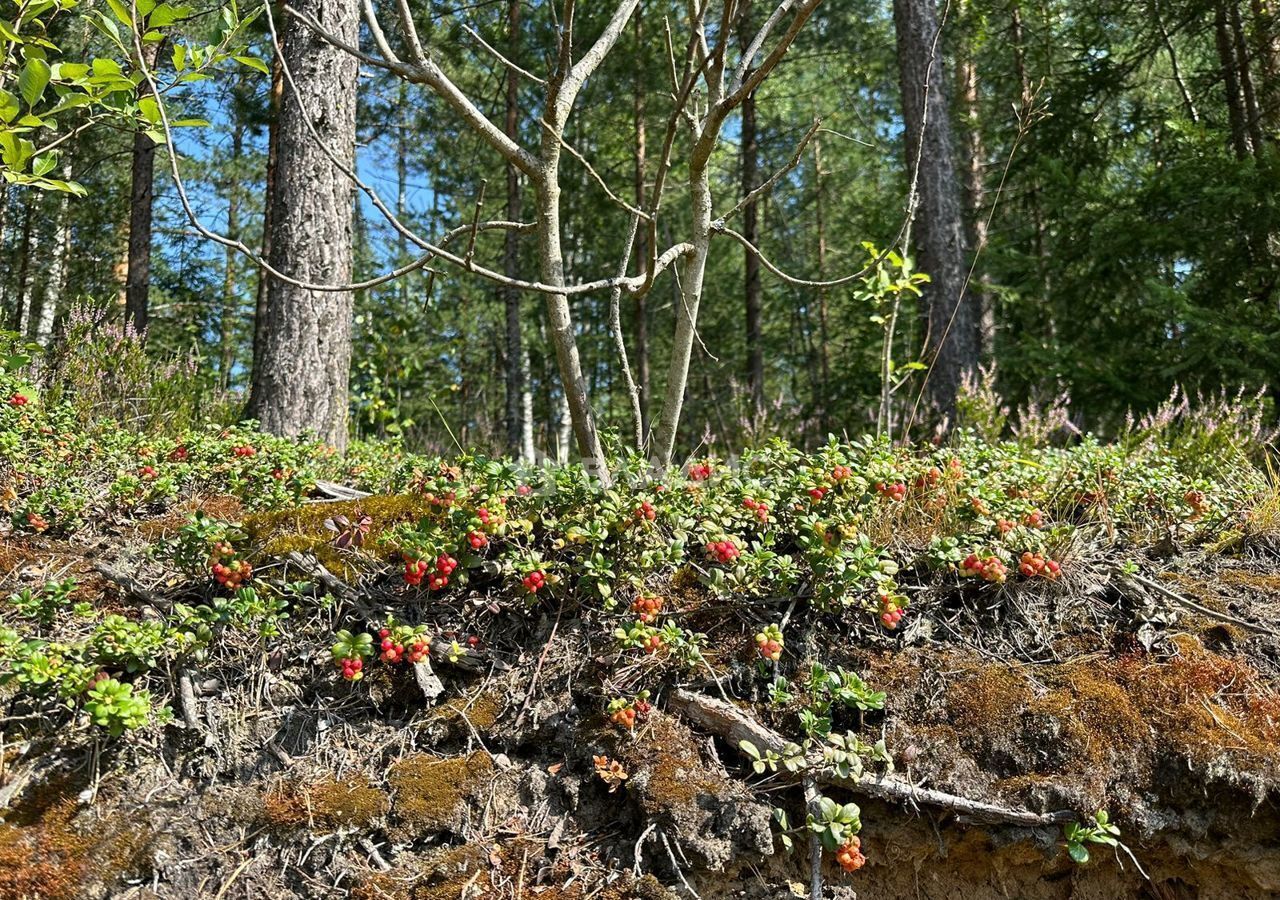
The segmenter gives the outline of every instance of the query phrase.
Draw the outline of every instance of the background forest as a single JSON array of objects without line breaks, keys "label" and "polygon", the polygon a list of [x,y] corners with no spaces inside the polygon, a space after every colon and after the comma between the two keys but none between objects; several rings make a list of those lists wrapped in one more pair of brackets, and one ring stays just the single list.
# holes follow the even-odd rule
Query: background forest
[{"label": "background forest", "polygon": [[[1277,131],[1280,127],[1280,31],[1271,0],[942,0],[887,1],[835,0],[819,4],[776,69],[727,120],[709,165],[716,194],[737,197],[781,174],[734,225],[773,265],[800,280],[840,279],[902,240],[914,178],[900,86],[913,53],[910,16],[937,15],[942,37],[929,51],[930,117],[942,143],[922,142],[924,163],[952,194],[917,208],[909,238],[957,228],[961,266],[948,270],[909,250],[933,281],[903,292],[904,313],[893,339],[893,430],[899,436],[913,415],[929,355],[917,306],[947,293],[962,297],[954,344],[963,367],[994,366],[997,389],[1012,404],[1069,402],[1074,425],[1104,431],[1164,400],[1175,384],[1194,392],[1265,388],[1278,370]],[[87,197],[5,183],[0,199],[0,308],[9,327],[44,345],[66,331],[75,305],[145,324],[153,357],[194,357],[204,408],[240,414],[253,376],[255,315],[265,294],[261,270],[248,257],[202,238],[184,213],[155,133],[111,121],[66,135],[54,174],[83,186]],[[540,299],[441,263],[355,294],[350,406],[353,435],[404,435],[413,447],[520,451],[519,415],[529,415],[537,449],[562,454],[572,441]],[[711,244],[678,448],[730,452],[760,433],[783,433],[804,446],[874,428],[881,400],[886,285],[903,275],[881,255],[879,271],[827,289],[780,280],[733,239]],[[683,41],[677,6],[645,0],[585,88],[563,137],[576,153],[562,159],[560,177],[565,277],[569,283],[613,276],[629,231],[625,205],[650,191],[672,99],[667,40]],[[356,169],[409,228],[430,237],[493,215],[529,222],[535,201],[523,180],[432,91],[362,62],[358,76]],[[204,225],[260,249],[271,181],[270,133],[280,109],[280,79],[264,18],[244,26],[246,62],[185,85],[168,99],[169,115],[208,123],[174,130],[191,203]],[[557,10],[545,3],[425,3],[416,18],[432,53],[481,110],[519,138],[537,139],[539,87],[499,61],[543,73],[556,43]],[[647,420],[658,410],[671,351],[679,280],[668,271],[643,298],[623,294],[619,318]],[[632,412],[609,323],[609,291],[571,297],[584,373],[603,431],[627,432]],[[415,248],[354,190],[354,282],[410,262]],[[48,24],[63,53],[84,60],[113,53],[101,26],[113,10],[91,0]],[[471,236],[468,259],[512,275],[536,272],[534,241],[483,232]],[[174,71],[173,47],[206,39],[222,23],[215,14],[181,8],[157,46],[157,72]],[[683,238],[680,203],[657,235],[661,247]],[[594,35],[600,12],[584,8],[580,32]],[[516,342],[507,330],[514,296]],[[529,397],[508,402],[523,381]]]}]

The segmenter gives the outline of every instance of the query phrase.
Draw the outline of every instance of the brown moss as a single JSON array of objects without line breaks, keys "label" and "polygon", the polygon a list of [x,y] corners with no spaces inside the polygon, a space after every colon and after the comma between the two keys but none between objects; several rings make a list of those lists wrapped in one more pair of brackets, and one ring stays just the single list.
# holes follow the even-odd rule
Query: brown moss
[{"label": "brown moss", "polygon": [[[725,795],[731,790],[724,777],[717,777],[701,758],[699,745],[688,730],[676,719],[656,709],[650,715],[647,725],[637,733],[636,740],[617,741],[616,754],[633,779],[627,788],[649,817],[663,816],[668,819],[679,818],[682,810],[696,803],[700,797]],[[616,727],[611,727],[613,734],[619,733]]]},{"label": "brown moss", "polygon": [[372,875],[359,884],[352,892],[353,900],[475,900],[492,895],[485,893],[493,888],[487,872],[488,860],[484,849],[475,843],[460,846],[443,848],[427,856],[423,861],[404,869]]},{"label": "brown moss", "polygon": [[392,790],[392,814],[403,832],[413,835],[430,834],[450,830],[455,825],[465,803],[476,796],[492,771],[493,764],[488,754],[478,751],[468,756],[460,756],[443,759],[422,754],[407,757],[395,763],[388,772],[388,781]]},{"label": "brown moss", "polygon": [[1244,661],[1207,650],[1198,639],[1186,634],[1172,638],[1179,654],[1166,661],[1157,661],[1148,656],[1136,654],[1117,659],[1110,667],[1115,677],[1158,731],[1161,742],[1202,765],[1226,754],[1235,758],[1238,765],[1261,766],[1271,770],[1280,765],[1280,696],[1261,673]]},{"label": "brown moss", "polygon": [[0,823],[0,898],[41,898],[45,900],[72,900],[86,895],[86,887],[91,881],[108,885],[139,867],[152,837],[151,832],[137,827],[129,817],[120,815],[94,821],[91,827],[79,828],[73,823],[78,807],[75,798],[67,797],[46,808],[35,822],[27,825]]},{"label": "brown moss", "polygon": [[471,697],[459,697],[451,699],[432,710],[427,720],[429,725],[442,725],[447,731],[446,737],[450,739],[470,734],[472,727],[483,737],[492,733],[505,709],[503,695],[496,691],[483,691]]},{"label": "brown moss", "polygon": [[263,817],[269,825],[281,828],[291,828],[306,824],[331,828],[346,826],[364,827],[387,812],[388,800],[383,792],[361,781],[326,781],[299,788],[292,787],[268,794],[263,803]]}]

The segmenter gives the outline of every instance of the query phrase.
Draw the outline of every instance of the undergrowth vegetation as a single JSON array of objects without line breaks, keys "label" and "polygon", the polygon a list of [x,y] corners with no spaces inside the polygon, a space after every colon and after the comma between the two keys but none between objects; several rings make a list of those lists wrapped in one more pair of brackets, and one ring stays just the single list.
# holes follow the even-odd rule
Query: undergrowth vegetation
[{"label": "undergrowth vegetation", "polygon": [[[846,781],[893,774],[896,755],[883,736],[893,698],[826,651],[830,644],[883,649],[954,639],[967,628],[986,629],[985,647],[1013,658],[1037,658],[1063,629],[1098,616],[1168,622],[1177,613],[1102,601],[1105,586],[1154,573],[1173,548],[1271,546],[1279,506],[1257,418],[1244,398],[1218,402],[1207,416],[1179,398],[1111,443],[1085,436],[1048,444],[1055,428],[1026,426],[1021,440],[993,440],[970,428],[943,445],[896,446],[874,438],[831,443],[809,453],[775,440],[731,460],[699,457],[678,470],[656,472],[638,455],[614,457],[615,487],[603,490],[579,466],[527,466],[465,454],[447,459],[412,454],[396,443],[358,443],[342,458],[323,445],[268,437],[246,425],[134,428],[56,391],[42,395],[11,371],[0,376],[1,571],[18,571],[21,553],[72,547],[96,534],[126,530],[146,538],[130,572],[97,568],[8,589],[0,600],[0,689],[12,715],[33,733],[57,730],[97,743],[193,716],[181,696],[200,667],[285,652],[344,693],[413,682],[425,664],[482,668],[495,660],[527,658],[534,637],[551,647],[537,621],[581,622],[586,643],[575,652],[598,663],[584,687],[607,727],[629,734],[646,726],[669,691],[692,685],[754,701],[761,719],[786,737],[776,747],[743,739],[738,746],[754,775],[769,778],[818,766]],[[847,872],[863,866],[858,806],[821,797],[797,829],[778,811],[780,837],[815,834]],[[625,757],[595,757],[595,776],[613,792],[627,784]],[[133,606],[90,601],[77,577],[109,581]],[[1086,823],[1066,835],[1073,857],[1097,837]]]}]

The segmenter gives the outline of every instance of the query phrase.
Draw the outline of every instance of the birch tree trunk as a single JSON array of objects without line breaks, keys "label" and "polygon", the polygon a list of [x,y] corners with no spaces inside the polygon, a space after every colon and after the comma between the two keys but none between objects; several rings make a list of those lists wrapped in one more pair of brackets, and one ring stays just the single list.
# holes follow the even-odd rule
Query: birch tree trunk
[{"label": "birch tree trunk", "polygon": [[[277,126],[279,134],[276,182],[271,202],[271,265],[304,281],[341,284],[350,281],[352,266],[352,187],[312,139],[302,116],[312,119],[322,142],[347,166],[354,165],[357,64],[354,58],[324,40],[295,18],[290,18],[284,30],[284,56],[300,95],[286,94]],[[347,443],[348,385],[351,351],[351,293],[310,291],[272,277],[267,285],[265,317],[257,323],[263,356],[254,376],[249,413],[270,433],[291,436],[313,431],[324,441],[343,450]],[[298,0],[297,9],[320,22],[331,32],[354,44],[358,39],[358,10],[354,0]]]},{"label": "birch tree trunk", "polygon": [[[70,195],[63,193],[58,197],[56,202],[54,246],[46,279],[43,287],[39,314],[34,333],[34,339],[47,350],[51,345],[58,306],[66,292],[68,276],[68,258],[70,251],[71,234]],[[66,182],[72,179],[69,153],[63,160],[59,177]]]}]

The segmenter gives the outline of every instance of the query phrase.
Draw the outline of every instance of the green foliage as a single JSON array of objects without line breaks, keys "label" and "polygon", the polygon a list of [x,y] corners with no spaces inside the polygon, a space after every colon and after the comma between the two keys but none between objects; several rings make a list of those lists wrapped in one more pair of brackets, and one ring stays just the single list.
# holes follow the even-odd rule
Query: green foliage
[{"label": "green foliage", "polygon": [[1110,822],[1108,813],[1104,810],[1100,810],[1095,813],[1093,822],[1085,823],[1070,822],[1063,826],[1065,844],[1069,855],[1074,862],[1082,864],[1088,862],[1090,855],[1087,845],[1091,843],[1114,847],[1119,846],[1118,838],[1121,833],[1119,827]]}]

